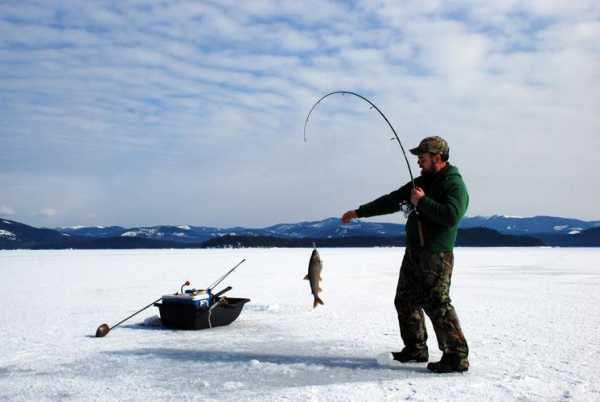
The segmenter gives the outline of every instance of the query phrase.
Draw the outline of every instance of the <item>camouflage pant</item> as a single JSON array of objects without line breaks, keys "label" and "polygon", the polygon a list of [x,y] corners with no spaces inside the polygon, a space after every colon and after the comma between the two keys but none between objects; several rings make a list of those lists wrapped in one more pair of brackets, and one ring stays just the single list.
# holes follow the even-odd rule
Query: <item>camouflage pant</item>
[{"label": "camouflage pant", "polygon": [[439,349],[446,353],[457,353],[468,357],[468,346],[461,329],[459,321],[449,296],[449,291],[453,266],[453,252],[432,253],[425,250],[413,248],[407,248],[402,262],[395,300],[395,304],[398,315],[402,340],[407,347],[426,348],[427,333],[424,320],[423,309],[431,319],[438,342]]}]

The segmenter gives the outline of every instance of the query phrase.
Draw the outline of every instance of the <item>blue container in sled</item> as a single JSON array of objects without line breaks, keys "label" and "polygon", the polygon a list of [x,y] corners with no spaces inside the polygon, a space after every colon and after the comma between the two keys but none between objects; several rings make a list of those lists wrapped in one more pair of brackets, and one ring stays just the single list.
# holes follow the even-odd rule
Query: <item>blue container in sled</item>
[{"label": "blue container in sled", "polygon": [[237,319],[240,314],[245,303],[249,302],[251,299],[243,298],[237,298],[221,297],[221,295],[227,291],[231,290],[231,286],[213,295],[209,290],[186,290],[185,294],[167,295],[163,296],[161,302],[153,304],[159,308],[161,322],[165,327],[173,329],[202,329],[228,325]]},{"label": "blue container in sled", "polygon": [[166,295],[162,296],[162,303],[166,305],[191,305],[197,308],[207,309],[212,305],[213,296],[210,290],[199,290],[194,289],[190,290],[186,290],[184,294]]}]

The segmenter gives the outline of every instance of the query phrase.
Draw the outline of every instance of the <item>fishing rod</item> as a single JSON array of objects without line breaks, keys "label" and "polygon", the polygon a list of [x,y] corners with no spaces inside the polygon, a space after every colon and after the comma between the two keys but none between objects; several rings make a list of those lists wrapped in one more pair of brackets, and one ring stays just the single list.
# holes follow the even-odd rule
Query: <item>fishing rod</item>
[{"label": "fishing rod", "polygon": [[[140,313],[162,300],[162,295],[161,297],[132,314],[125,318],[120,321],[116,324],[111,327],[106,323],[100,325],[97,329],[95,337],[104,337],[113,329]],[[181,285],[181,294],[183,294],[183,287],[191,285],[189,281],[187,281]],[[228,289],[224,289],[225,292]]]},{"label": "fishing rod", "polygon": [[229,275],[243,263],[247,260],[245,259],[243,259],[236,265],[226,273],[223,275],[207,288],[207,290],[211,290],[217,286],[220,283]]},{"label": "fishing rod", "polygon": [[[384,120],[392,131],[394,136],[400,147],[409,172],[410,177],[413,190],[416,189],[414,178],[404,147],[396,131],[390,121],[380,109],[371,101],[365,97],[355,92],[343,90],[328,93],[317,100],[310,109],[306,117],[304,125],[304,140],[306,143],[306,135],[309,119],[312,113],[321,102],[328,97],[337,94],[354,96],[368,103],[371,107],[371,109],[375,109]],[[424,238],[422,226],[420,219],[418,218],[419,214],[415,207],[413,211],[417,216],[419,239],[422,247],[424,244]]]}]

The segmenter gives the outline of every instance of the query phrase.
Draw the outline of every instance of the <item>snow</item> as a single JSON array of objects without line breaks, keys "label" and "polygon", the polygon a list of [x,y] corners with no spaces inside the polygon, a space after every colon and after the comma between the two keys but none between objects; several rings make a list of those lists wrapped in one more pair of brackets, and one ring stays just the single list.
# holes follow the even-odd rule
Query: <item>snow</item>
[{"label": "snow", "polygon": [[[159,231],[158,229],[154,228],[140,228],[142,229],[128,231],[121,234],[121,237],[134,237],[141,236],[149,238],[155,237],[161,237],[165,236],[165,233]],[[177,232],[180,233],[182,232]]]},{"label": "snow", "polygon": [[191,230],[191,227],[187,225],[179,225],[181,226],[177,226],[177,228],[184,230]]},{"label": "snow", "polygon": [[158,229],[154,228],[138,228],[140,229],[128,231],[124,233],[121,234],[121,237],[131,237],[142,236],[151,238],[155,235],[159,236],[163,236],[163,233],[158,231]]},{"label": "snow", "polygon": [[[61,227],[58,229],[68,229],[77,230],[90,228],[89,226],[77,225],[73,226]],[[104,226],[91,226],[98,229],[103,229],[106,227]]]},{"label": "snow", "polygon": [[[471,370],[464,374],[433,375],[422,364],[390,365],[381,358],[385,352],[401,349],[393,300],[403,248],[335,249],[322,248],[324,305],[312,310],[312,297],[305,276],[311,249],[242,249],[210,250],[0,251],[0,329],[0,400],[103,400],[348,401],[408,400],[493,401],[519,400],[534,401],[599,401],[600,391],[597,375],[600,369],[600,292],[600,249],[546,248],[456,248],[452,297],[471,350]],[[220,276],[244,257],[248,260],[221,285],[235,288],[227,295],[253,299],[231,326],[199,331],[170,331],[159,326],[154,306],[99,339],[92,336],[100,323],[113,324],[164,294],[175,292],[188,278],[199,289]],[[434,333],[428,323],[431,360],[439,359]]]},{"label": "snow", "polygon": [[4,220],[2,221],[6,224],[12,224],[12,222]]},{"label": "snow", "polygon": [[569,225],[557,225],[553,226],[553,228],[555,231],[561,231],[569,227],[567,226]]},{"label": "snow", "polygon": [[490,216],[482,215],[478,215],[474,217],[477,218],[482,218],[488,220],[507,219],[524,219],[524,217],[523,216],[509,215],[499,215],[495,214]]},{"label": "snow", "polygon": [[0,238],[4,238],[10,240],[16,240],[16,235],[12,232],[5,230],[0,229]]}]

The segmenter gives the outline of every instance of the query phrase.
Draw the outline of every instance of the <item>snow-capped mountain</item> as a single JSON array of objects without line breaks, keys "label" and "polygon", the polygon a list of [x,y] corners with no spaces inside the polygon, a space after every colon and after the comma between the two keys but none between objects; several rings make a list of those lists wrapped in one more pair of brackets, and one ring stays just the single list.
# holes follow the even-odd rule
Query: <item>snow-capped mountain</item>
[{"label": "snow-capped mountain", "polygon": [[187,242],[201,242],[215,237],[228,236],[267,236],[289,238],[323,238],[357,236],[402,236],[404,232],[404,225],[385,223],[373,223],[357,220],[350,224],[342,225],[338,218],[328,218],[320,221],[310,221],[288,224],[279,224],[263,228],[250,228],[238,227],[224,228],[184,225],[174,226],[163,225],[159,226],[126,228],[118,226],[104,227],[60,227],[60,231],[76,236],[103,237],[130,237]]},{"label": "snow-capped mountain", "polygon": [[[338,218],[275,225],[263,228],[248,228],[240,227],[222,228],[186,225],[124,228],[120,226],[100,227],[61,227],[56,230],[34,227],[0,217],[0,249],[29,248],[160,248],[210,247],[214,245],[228,244],[235,239],[242,243],[262,245],[266,244],[293,245],[312,239],[331,240],[332,246],[360,244],[372,245],[388,243],[390,239],[398,240],[394,244],[402,244],[405,226],[401,224],[365,222],[359,219],[343,226]],[[525,218],[501,216],[464,218],[459,229],[458,244],[475,246],[516,244],[524,245],[573,246],[600,247],[600,222],[545,216]],[[256,237],[256,241],[248,238]]]},{"label": "snow-capped mountain", "polygon": [[37,228],[14,221],[6,219],[0,219],[0,244],[6,244],[10,246],[12,244],[23,244],[27,245],[36,242],[43,242],[62,241],[65,237],[69,237],[68,234],[49,229]]},{"label": "snow-capped mountain", "polygon": [[[183,225],[174,226],[166,225],[143,227],[125,228],[120,226],[64,227],[56,229],[61,232],[76,236],[101,237],[131,237],[188,242],[201,242],[215,237],[226,236],[268,236],[286,238],[326,238],[356,236],[375,236],[392,237],[404,235],[404,224],[366,222],[359,219],[343,226],[338,218],[332,217],[323,220],[278,224],[262,228],[250,228],[240,227],[222,228],[201,226]],[[460,228],[466,229],[480,227],[496,230],[504,234],[576,234],[587,229],[600,226],[600,221],[586,221],[568,218],[544,216],[526,217],[521,217],[494,215],[490,217],[466,217],[461,221]]]},{"label": "snow-capped mountain", "polygon": [[463,218],[459,227],[466,228],[483,227],[493,229],[505,234],[535,234],[544,233],[577,234],[583,231],[595,227],[600,227],[600,221],[585,221],[577,219],[547,216],[521,217],[498,215],[494,215],[490,217],[484,217],[480,216]]},{"label": "snow-capped mountain", "polygon": [[91,237],[111,237],[118,236],[128,229],[118,226],[73,226],[71,227],[63,227],[55,228],[55,230],[65,233],[73,235]]},{"label": "snow-capped mountain", "polygon": [[319,221],[310,221],[293,224],[280,224],[271,226],[260,230],[262,235],[280,237],[302,238],[306,237],[311,238],[325,238],[355,236],[400,236],[404,235],[404,225],[388,223],[373,223],[356,220],[349,224],[342,225],[339,218],[329,218]]}]

